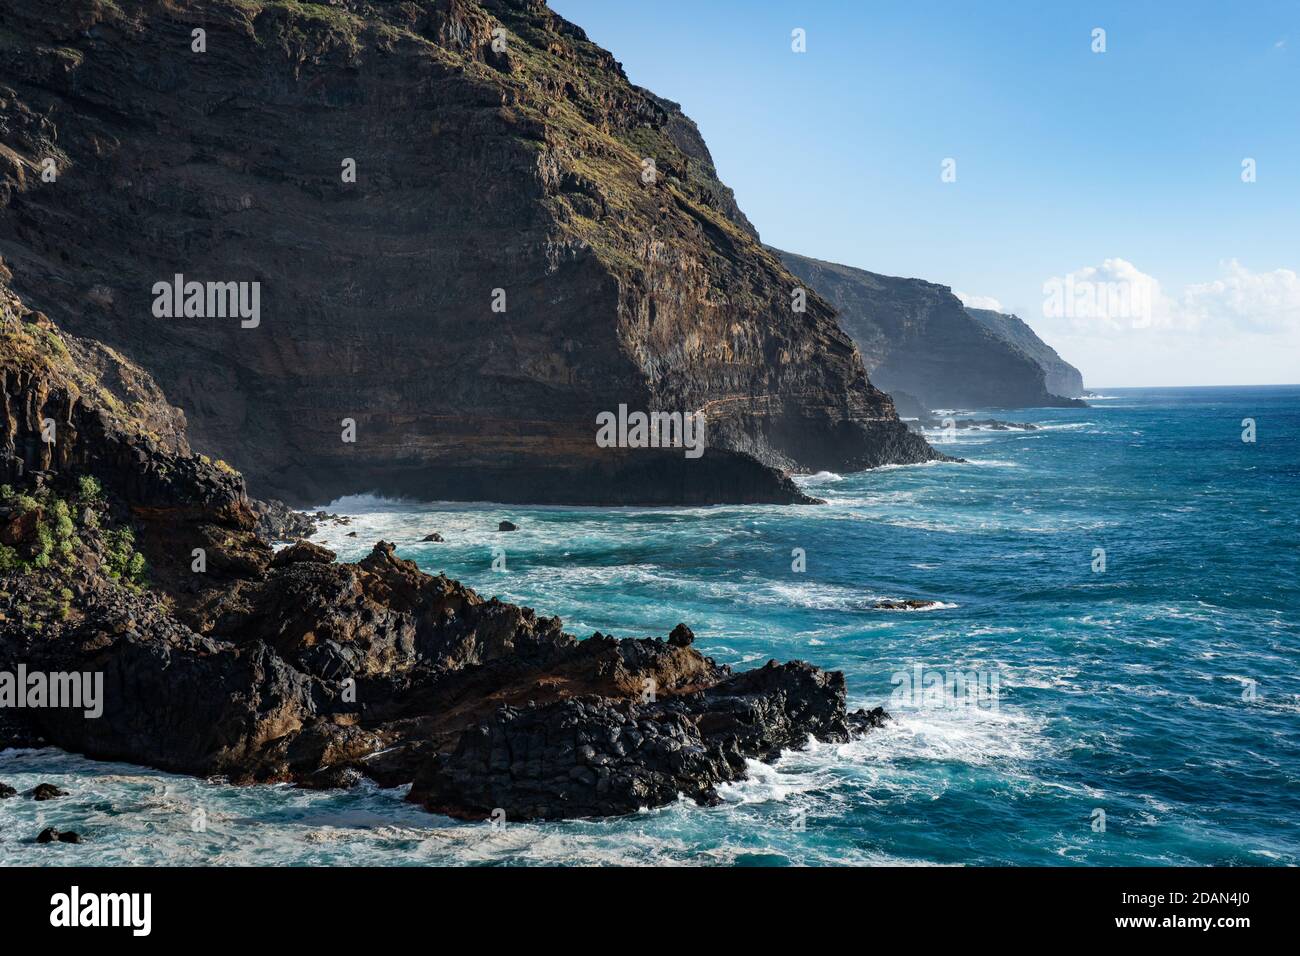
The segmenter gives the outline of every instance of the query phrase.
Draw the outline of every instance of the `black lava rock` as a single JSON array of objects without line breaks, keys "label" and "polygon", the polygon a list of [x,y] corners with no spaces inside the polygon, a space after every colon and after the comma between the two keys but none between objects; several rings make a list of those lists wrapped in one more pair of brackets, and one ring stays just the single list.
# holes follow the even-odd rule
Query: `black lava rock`
[{"label": "black lava rock", "polygon": [[668,639],[668,643],[675,647],[689,647],[694,641],[694,635],[692,630],[684,623],[679,623],[670,633]]}]

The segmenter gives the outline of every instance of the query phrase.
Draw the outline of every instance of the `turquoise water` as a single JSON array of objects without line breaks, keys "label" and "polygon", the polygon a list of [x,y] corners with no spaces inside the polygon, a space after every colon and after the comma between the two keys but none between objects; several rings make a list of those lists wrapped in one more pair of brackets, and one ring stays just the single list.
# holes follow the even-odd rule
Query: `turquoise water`
[{"label": "turquoise water", "polygon": [[[480,590],[562,615],[570,632],[662,636],[680,620],[693,626],[701,650],[738,668],[797,657],[846,672],[852,706],[885,704],[896,720],[862,740],[792,753],[724,791],[725,805],[708,809],[682,804],[626,818],[493,828],[434,817],[402,802],[402,790],[317,793],[278,787],[235,788],[40,750],[0,754],[0,779],[21,788],[49,779],[72,792],[59,801],[0,800],[0,862],[139,863],[686,863],[757,865],[860,863],[1017,864],[1300,864],[1300,518],[1300,387],[1243,389],[1113,390],[1086,409],[1024,410],[1002,416],[1042,424],[1040,431],[961,432],[945,449],[970,463],[900,467],[847,476],[823,474],[802,480],[827,506],[672,509],[573,509],[478,505],[408,505],[354,497],[328,506],[359,517],[317,536],[347,559],[359,558],[382,536],[430,571],[445,571]],[[892,676],[920,664],[929,672],[996,674],[998,696],[983,706],[956,706],[957,700],[891,702]],[[32,847],[37,822],[83,832],[83,846]],[[908,597],[940,601],[937,609],[905,612],[872,609],[874,600]],[[1256,419],[1257,442],[1241,441],[1244,418]],[[506,571],[491,570],[495,547],[504,547]],[[791,570],[795,547],[806,553],[806,572]],[[515,534],[494,531],[503,517],[521,525]],[[1105,550],[1105,571],[1092,570],[1097,548]],[[418,542],[436,529],[446,544]]]}]

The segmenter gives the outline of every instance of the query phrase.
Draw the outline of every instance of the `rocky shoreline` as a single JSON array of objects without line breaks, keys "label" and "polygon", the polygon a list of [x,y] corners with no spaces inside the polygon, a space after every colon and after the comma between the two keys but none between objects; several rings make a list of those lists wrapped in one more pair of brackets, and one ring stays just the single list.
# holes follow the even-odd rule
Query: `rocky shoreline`
[{"label": "rocky shoreline", "polygon": [[243,545],[258,570],[236,577],[219,593],[152,592],[84,570],[72,583],[66,604],[49,605],[60,571],[5,575],[0,598],[0,671],[104,674],[103,712],[96,720],[70,708],[34,708],[8,714],[0,747],[47,743],[92,757],[241,782],[292,781],[307,787],[346,787],[366,776],[387,787],[412,783],[410,799],[440,813],[475,820],[502,810],[511,820],[626,814],[686,797],[712,804],[718,784],[746,777],[746,759],[772,760],[782,749],[802,747],[810,737],[840,742],[879,723],[883,713],[846,713],[843,675],[796,661],[737,674],[695,651],[691,631],[680,624],[667,639],[618,639],[598,634],[581,641],[563,631],[560,620],[481,596],[448,578],[428,576],[382,541],[358,564],[337,564],[328,550],[302,541],[275,555],[256,541]]},{"label": "rocky shoreline", "polygon": [[[167,407],[147,374],[108,350],[90,362],[96,344],[67,335],[0,285],[0,612],[0,673],[96,675],[103,687],[94,717],[84,707],[38,705],[0,708],[0,747],[51,745],[88,756],[240,782],[287,781],[308,787],[347,787],[366,776],[387,787],[410,784],[410,799],[434,811],[463,818],[548,819],[630,813],[686,797],[708,805],[720,784],[744,778],[748,759],[768,760],[813,738],[840,741],[879,725],[884,713],[846,712],[844,676],[797,661],[736,673],[696,651],[690,628],[680,625],[664,638],[573,637],[556,618],[482,596],[454,580],[424,573],[381,540],[356,564],[338,563],[332,551],[302,540],[276,553],[266,538],[306,529],[307,517],[249,500],[240,474],[189,449],[180,413]],[[147,421],[172,421],[171,430],[142,427]]]}]

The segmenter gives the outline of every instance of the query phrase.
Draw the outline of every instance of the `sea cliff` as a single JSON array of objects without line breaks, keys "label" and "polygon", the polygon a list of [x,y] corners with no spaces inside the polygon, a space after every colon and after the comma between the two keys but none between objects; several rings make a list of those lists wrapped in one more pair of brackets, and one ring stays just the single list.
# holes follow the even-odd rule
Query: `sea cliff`
[{"label": "sea cliff", "polygon": [[[795,279],[761,243],[717,174],[700,132],[676,105],[630,83],[618,61],[538,0],[299,3],[286,0],[11,0],[0,13],[0,248],[13,272],[13,288],[73,334],[104,343],[149,372],[186,415],[195,447],[242,470],[256,494],[304,505],[366,490],[418,498],[609,504],[807,501],[786,476],[795,471],[850,470],[939,457],[900,422],[890,397],[874,386],[830,305],[814,294],[794,308]],[[597,447],[595,419],[623,404],[637,410],[706,414],[708,449],[697,461],[667,450]],[[173,285],[237,284],[249,310],[171,307]]]}]

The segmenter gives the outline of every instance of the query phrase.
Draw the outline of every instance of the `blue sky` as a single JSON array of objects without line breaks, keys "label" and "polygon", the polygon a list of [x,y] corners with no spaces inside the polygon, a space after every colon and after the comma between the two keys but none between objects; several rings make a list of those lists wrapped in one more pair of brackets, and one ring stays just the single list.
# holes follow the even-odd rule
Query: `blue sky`
[{"label": "blue sky", "polygon": [[[1300,3],[913,2],[740,0],[551,0],[551,5],[622,61],[631,80],[679,103],[700,126],[721,173],[766,242],[789,250],[893,275],[916,276],[950,285],[972,301],[990,299],[1018,314],[1083,370],[1089,386],[1300,382]],[[1045,284],[1068,279],[1073,290],[1096,284],[1066,315],[1045,307]],[[1116,282],[1146,307],[1116,307]],[[791,52],[791,30],[806,30],[807,53]],[[941,162],[956,160],[956,182],[941,182]],[[1092,52],[1094,27],[1105,29],[1106,52]],[[1244,159],[1255,160],[1256,181],[1242,182]]]}]

